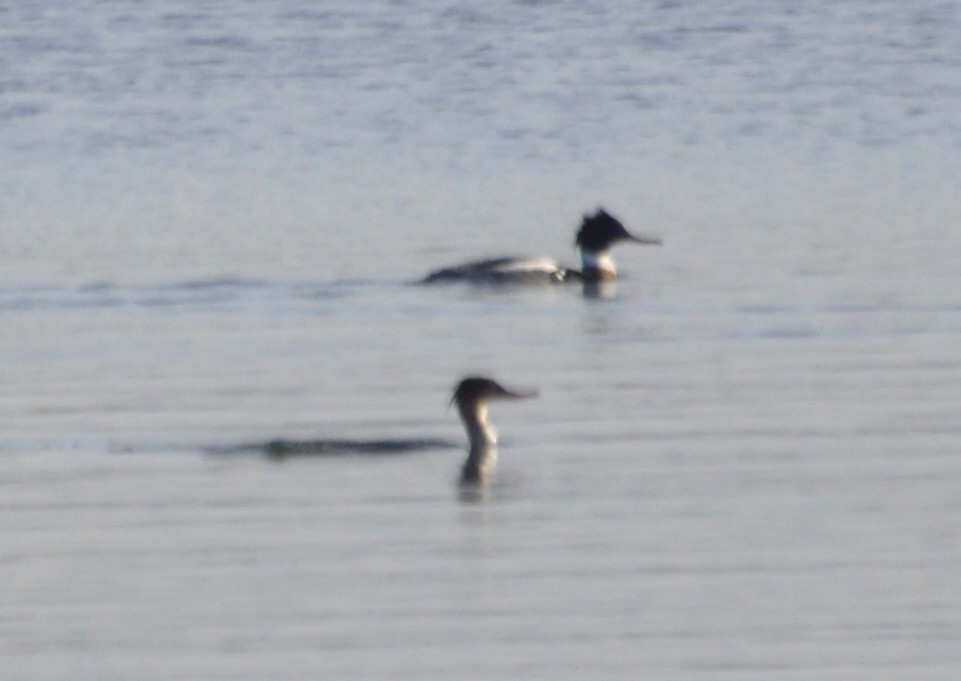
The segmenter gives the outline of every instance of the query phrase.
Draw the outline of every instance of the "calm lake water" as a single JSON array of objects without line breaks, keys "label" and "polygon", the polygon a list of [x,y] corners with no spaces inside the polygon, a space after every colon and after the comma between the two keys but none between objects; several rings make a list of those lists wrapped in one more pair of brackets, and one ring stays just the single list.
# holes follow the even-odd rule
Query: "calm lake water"
[{"label": "calm lake water", "polygon": [[[1,679],[796,679],[957,679],[961,673],[961,201],[961,7],[946,2],[658,3],[505,2],[482,7],[460,2],[98,2],[24,2],[0,10],[0,590]],[[573,236],[581,215],[602,204],[637,232],[661,235],[663,247],[624,246],[615,253],[623,277],[601,298],[571,287],[502,290],[410,285],[431,268],[491,254],[547,254],[574,263]],[[457,379],[470,372],[540,391],[538,399],[492,406],[501,441],[495,481],[483,494],[462,495],[456,482],[466,440],[448,397]],[[216,452],[276,438],[440,438],[456,446],[391,456],[301,457],[278,462],[256,452]]]}]

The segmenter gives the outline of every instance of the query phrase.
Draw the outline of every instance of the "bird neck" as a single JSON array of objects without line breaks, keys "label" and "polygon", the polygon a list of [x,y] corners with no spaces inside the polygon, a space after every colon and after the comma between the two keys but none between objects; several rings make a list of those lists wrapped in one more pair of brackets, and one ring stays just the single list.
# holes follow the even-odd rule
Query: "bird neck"
[{"label": "bird neck", "polygon": [[472,404],[465,404],[459,405],[460,416],[468,435],[471,451],[480,448],[496,446],[497,440],[496,432],[487,419],[487,405],[484,401]]},{"label": "bird neck", "polygon": [[487,419],[487,403],[482,401],[471,404],[461,404],[458,408],[469,439],[469,453],[462,470],[462,482],[467,483],[484,483],[496,460],[496,449],[497,439],[495,431]]},{"label": "bird neck", "polygon": [[581,255],[583,275],[586,280],[608,280],[616,278],[616,268],[613,260],[610,251],[606,250],[582,250]]}]

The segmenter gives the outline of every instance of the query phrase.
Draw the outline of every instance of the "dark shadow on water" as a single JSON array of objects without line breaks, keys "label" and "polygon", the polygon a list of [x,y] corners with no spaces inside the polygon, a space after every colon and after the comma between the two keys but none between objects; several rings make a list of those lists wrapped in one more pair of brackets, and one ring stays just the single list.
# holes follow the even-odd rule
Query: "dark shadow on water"
[{"label": "dark shadow on water", "polygon": [[333,439],[300,440],[276,439],[265,442],[248,443],[211,450],[217,454],[262,453],[271,459],[279,461],[292,457],[314,457],[325,458],[339,456],[384,456],[408,454],[431,450],[459,448],[458,444],[447,440],[428,438],[399,438],[368,440]]}]

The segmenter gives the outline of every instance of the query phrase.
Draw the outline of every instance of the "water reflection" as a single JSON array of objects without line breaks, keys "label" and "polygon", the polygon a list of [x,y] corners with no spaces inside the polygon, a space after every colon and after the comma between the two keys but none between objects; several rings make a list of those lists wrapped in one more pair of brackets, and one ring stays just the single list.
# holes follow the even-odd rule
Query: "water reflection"
[{"label": "water reflection", "polygon": [[582,294],[585,299],[594,300],[611,300],[615,298],[617,293],[617,286],[616,281],[610,280],[600,280],[596,281],[585,281],[583,285]]}]

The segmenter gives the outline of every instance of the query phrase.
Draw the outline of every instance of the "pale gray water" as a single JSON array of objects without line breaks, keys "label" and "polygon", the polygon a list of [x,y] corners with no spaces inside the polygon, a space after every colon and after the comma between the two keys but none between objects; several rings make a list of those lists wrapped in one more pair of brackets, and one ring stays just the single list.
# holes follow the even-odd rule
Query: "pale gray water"
[{"label": "pale gray water", "polygon": [[[944,2],[674,3],[511,2],[479,8],[467,3],[224,3],[22,3],[0,10],[0,368],[0,679],[520,678],[799,679],[957,679],[961,673],[961,293],[958,179],[961,163],[961,7]],[[472,371],[542,392],[537,400],[493,405],[502,443],[495,485],[482,498],[457,493],[460,449],[274,462],[254,454],[211,455],[208,449],[276,438],[465,438],[447,400],[457,378]],[[579,216],[600,203],[635,230],[663,235],[663,248],[624,247],[615,253],[623,276],[609,300],[586,299],[577,288],[500,291],[407,285],[433,267],[499,253],[545,253],[574,262],[571,244]]]}]

